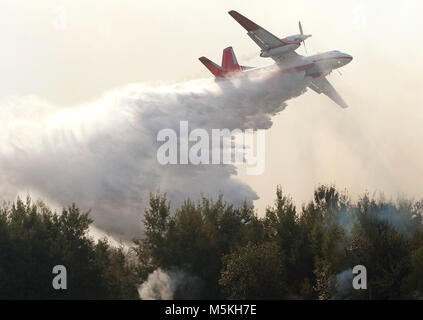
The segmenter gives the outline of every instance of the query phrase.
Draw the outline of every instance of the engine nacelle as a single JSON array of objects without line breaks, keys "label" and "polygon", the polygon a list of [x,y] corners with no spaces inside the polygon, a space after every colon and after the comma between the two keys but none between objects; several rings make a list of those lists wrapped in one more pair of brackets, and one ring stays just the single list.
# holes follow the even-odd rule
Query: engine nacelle
[{"label": "engine nacelle", "polygon": [[260,56],[263,57],[271,57],[281,55],[291,51],[297,50],[296,49],[300,46],[299,42],[298,44],[290,44],[274,48],[264,51],[261,52]]}]

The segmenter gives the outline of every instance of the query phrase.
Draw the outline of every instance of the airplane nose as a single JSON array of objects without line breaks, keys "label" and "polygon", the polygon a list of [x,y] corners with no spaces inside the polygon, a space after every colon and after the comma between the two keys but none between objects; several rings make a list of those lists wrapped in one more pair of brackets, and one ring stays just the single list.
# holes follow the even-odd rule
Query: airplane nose
[{"label": "airplane nose", "polygon": [[353,57],[351,55],[345,54],[345,59],[343,59],[344,61],[343,65],[349,64],[353,59]]}]

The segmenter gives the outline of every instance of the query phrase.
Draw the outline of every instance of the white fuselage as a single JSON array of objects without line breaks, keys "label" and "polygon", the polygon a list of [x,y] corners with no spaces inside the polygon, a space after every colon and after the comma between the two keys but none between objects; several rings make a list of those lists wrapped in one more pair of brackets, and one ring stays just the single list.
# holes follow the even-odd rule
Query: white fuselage
[{"label": "white fuselage", "polygon": [[297,55],[287,58],[282,61],[272,65],[258,68],[254,68],[244,71],[249,73],[252,72],[269,68],[274,68],[276,64],[281,70],[283,72],[288,72],[305,71],[305,76],[309,76],[315,78],[328,75],[334,70],[344,66],[352,61],[353,57],[350,55],[337,51],[331,51],[306,57],[305,56]]},{"label": "white fuselage", "polygon": [[310,75],[314,77],[319,76],[326,76],[334,70],[342,67],[351,62],[353,58],[352,56],[338,51],[331,51],[328,52],[307,57],[303,57],[304,60],[312,61],[314,63],[314,67],[307,70],[307,75]]}]

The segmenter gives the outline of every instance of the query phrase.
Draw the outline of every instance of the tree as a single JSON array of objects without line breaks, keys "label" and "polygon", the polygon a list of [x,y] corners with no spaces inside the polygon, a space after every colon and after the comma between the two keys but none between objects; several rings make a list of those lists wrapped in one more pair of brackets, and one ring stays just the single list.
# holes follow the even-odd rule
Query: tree
[{"label": "tree", "polygon": [[404,296],[408,298],[415,299],[423,299],[423,247],[419,248],[411,252],[410,267],[410,272],[404,282],[402,289]]},{"label": "tree", "polygon": [[319,299],[328,299],[332,297],[336,279],[336,275],[347,268],[348,268],[347,261],[347,241],[344,229],[335,223],[330,226],[328,230],[324,235],[322,246],[321,255],[315,257],[315,263],[316,267],[315,271],[316,279],[316,289]]},{"label": "tree", "polygon": [[277,186],[276,198],[274,206],[266,209],[266,216],[264,222],[267,232],[267,236],[270,241],[275,241],[278,245],[282,254],[285,259],[285,264],[286,272],[290,275],[287,279],[287,284],[290,292],[293,297],[299,296],[304,282],[306,278],[312,276],[312,268],[310,271],[310,252],[306,236],[302,231],[296,211],[296,208],[292,201],[292,199],[284,195],[280,186]]},{"label": "tree", "polygon": [[[359,298],[378,299],[396,299],[401,297],[401,287],[409,270],[410,250],[409,252],[410,243],[406,236],[397,231],[395,225],[383,215],[388,204],[384,201],[378,202],[369,199],[367,195],[358,202],[357,209],[358,222],[354,226],[350,242],[349,253],[352,265],[364,265],[367,269],[368,274],[372,274],[368,278],[368,290],[360,293]],[[402,215],[401,211],[395,210],[393,215]],[[394,208],[394,204],[389,204],[390,208]]]},{"label": "tree", "polygon": [[256,229],[259,233],[262,229],[254,213],[254,210],[245,203],[242,207],[236,208],[224,202],[222,195],[215,201],[204,198],[197,203],[187,200],[176,210],[174,214],[170,214],[165,195],[151,195],[150,205],[145,214],[144,222],[146,230],[144,238],[135,241],[135,248],[139,258],[142,281],[147,280],[148,274],[159,268],[166,270],[180,270],[201,280],[203,289],[200,294],[202,298],[223,298],[218,282],[222,265],[221,257],[241,245],[251,237],[255,237],[258,242],[263,233],[254,236]]},{"label": "tree", "polygon": [[259,245],[249,244],[236,250],[230,254],[224,256],[223,261],[224,266],[221,274],[221,278],[219,282],[230,299],[283,299],[287,293],[286,278],[287,276],[283,257],[278,245],[271,242],[267,242]]},{"label": "tree", "polygon": [[[42,202],[33,203],[29,197],[25,202],[18,198],[16,202],[11,205],[4,206],[0,211],[0,298],[15,299],[83,299],[136,298],[137,294],[135,274],[129,266],[126,257],[121,250],[112,248],[105,241],[101,241],[96,244],[88,235],[88,228],[92,221],[89,217],[89,212],[83,213],[74,205],[64,209],[61,214],[54,213]],[[52,270],[55,265],[65,265],[67,272],[67,290],[55,290],[52,285],[53,274]],[[133,282],[127,282],[126,277],[132,278]]]}]

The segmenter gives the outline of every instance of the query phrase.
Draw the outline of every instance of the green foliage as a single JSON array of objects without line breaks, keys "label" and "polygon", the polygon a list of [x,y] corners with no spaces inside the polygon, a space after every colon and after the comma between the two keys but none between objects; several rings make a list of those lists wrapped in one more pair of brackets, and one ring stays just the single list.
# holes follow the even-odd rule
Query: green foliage
[{"label": "green foliage", "polygon": [[[259,217],[252,206],[245,204],[237,208],[223,201],[223,195],[215,201],[205,198],[196,203],[186,200],[180,208],[172,209],[164,193],[151,194],[150,203],[143,216],[144,234],[131,248],[113,247],[106,240],[94,241],[87,234],[92,221],[87,213],[82,213],[74,204],[57,215],[43,203],[34,203],[29,199],[0,207],[0,298],[17,299],[74,299],[130,299],[137,298],[137,286],[147,280],[152,272],[159,269],[189,276],[192,282],[180,285],[178,297],[184,297],[183,291],[195,292],[196,298],[219,299],[381,299],[423,298],[423,201],[373,199],[366,194],[355,203],[350,200],[346,192],[341,193],[333,186],[319,186],[315,191],[313,201],[303,204],[299,210],[292,200],[277,187],[275,204],[267,208],[264,217]],[[68,273],[68,290],[58,291],[52,289],[52,268],[58,264],[66,266]],[[353,290],[349,277],[353,277],[351,270],[355,265],[364,265],[367,270],[367,290]],[[199,286],[193,290],[190,285]]]},{"label": "green foliage", "polygon": [[[135,273],[131,271],[127,262],[122,248],[116,249],[110,247],[106,241],[100,241],[96,244],[87,236],[88,228],[92,221],[89,217],[89,213],[83,213],[74,205],[63,210],[60,215],[52,212],[47,206],[40,202],[34,204],[28,196],[26,203],[19,199],[14,204],[4,206],[0,211],[0,298],[15,299],[97,299],[120,298],[132,298],[137,297]],[[53,277],[52,270],[55,265],[64,265],[67,270],[68,290],[54,290],[52,286]]]},{"label": "green foliage", "polygon": [[347,243],[344,229],[335,223],[330,226],[325,234],[324,233],[321,249],[321,255],[315,257],[316,291],[318,295],[319,299],[329,299],[334,289],[334,276],[348,268],[346,257],[347,257],[346,253]]},{"label": "green foliage", "polygon": [[169,204],[165,199],[165,195],[151,195],[150,208],[146,211],[144,222],[146,232],[144,238],[135,241],[137,254],[141,263],[140,270],[141,281],[146,281],[149,273],[159,267],[166,270],[176,268],[201,279],[203,283],[202,298],[222,298],[218,282],[222,265],[221,257],[251,238],[258,242],[263,234],[260,224],[255,216],[252,208],[245,204],[239,209],[223,202],[223,198],[219,197],[216,202],[203,198],[201,202],[196,204],[188,200],[171,217],[169,211]]},{"label": "green foliage", "polygon": [[423,247],[421,247],[412,251],[410,255],[410,272],[407,277],[402,289],[404,294],[406,298],[410,298],[421,299],[423,298]]},{"label": "green foliage", "polygon": [[[383,202],[377,202],[365,196],[359,202],[357,206],[357,214],[359,222],[354,225],[353,233],[350,242],[350,255],[353,264],[361,264],[366,266],[368,272],[371,276],[368,280],[369,290],[360,293],[360,298],[377,299],[396,299],[401,298],[401,287],[409,270],[410,248],[409,237],[412,231],[405,228],[403,233],[398,232],[397,230],[403,229],[404,225],[395,223],[401,215],[406,214],[410,220],[411,217],[408,212],[404,213],[399,207]],[[386,215],[387,209],[392,210],[393,219],[388,219]],[[406,219],[407,224],[412,222]]]},{"label": "green foliage", "polygon": [[[330,299],[338,297],[368,299],[385,299],[414,298],[422,296],[423,243],[422,202],[413,202],[405,200],[387,201],[382,197],[378,200],[370,199],[367,194],[356,203],[352,203],[345,191],[341,193],[333,186],[320,186],[315,190],[313,202],[303,205],[299,212],[292,201],[278,186],[274,205],[267,208],[265,217],[258,217],[252,208],[246,205],[236,208],[223,202],[222,196],[215,202],[205,198],[197,204],[187,201],[172,214],[164,196],[159,194],[152,196],[152,206],[146,213],[146,230],[156,230],[136,242],[137,253],[144,272],[140,274],[143,282],[150,272],[158,268],[165,270],[177,268],[201,279],[204,283],[202,298],[259,299],[263,298]],[[354,291],[351,282],[343,283],[341,293],[341,278],[347,274],[353,277],[351,269],[356,265],[363,265],[367,268],[368,290]]]},{"label": "green foliage", "polygon": [[223,257],[224,267],[221,274],[220,284],[226,292],[229,299],[281,299],[285,298],[287,293],[286,278],[287,274],[285,268],[284,259],[279,247],[276,243],[271,242],[267,242],[260,245],[248,244]]}]

